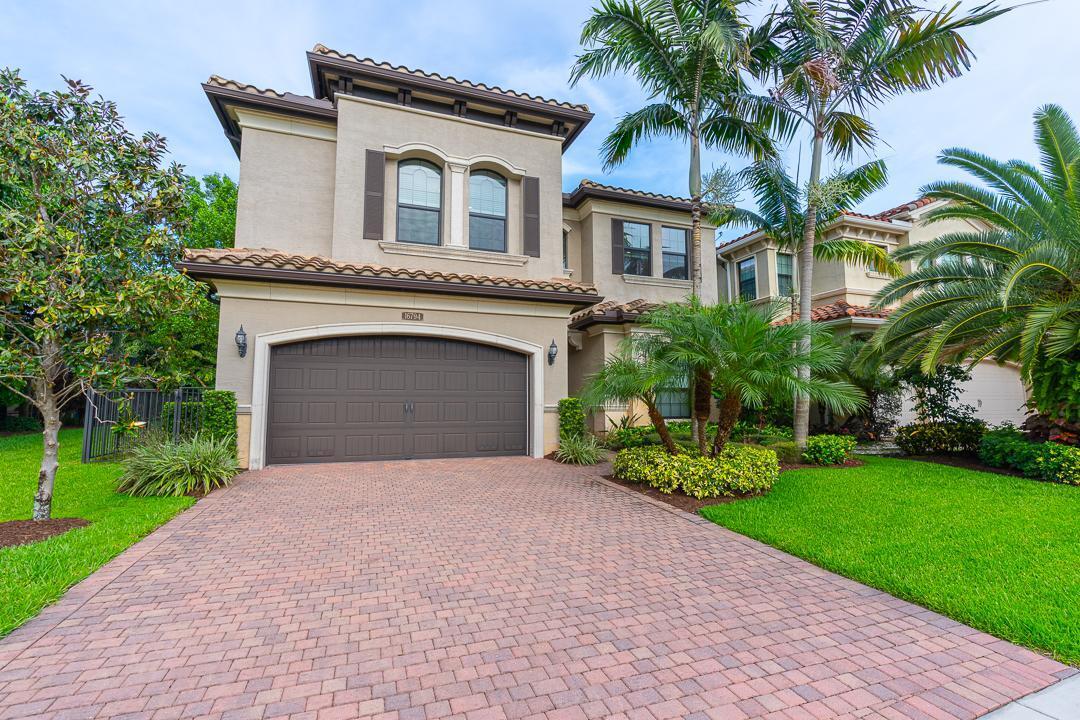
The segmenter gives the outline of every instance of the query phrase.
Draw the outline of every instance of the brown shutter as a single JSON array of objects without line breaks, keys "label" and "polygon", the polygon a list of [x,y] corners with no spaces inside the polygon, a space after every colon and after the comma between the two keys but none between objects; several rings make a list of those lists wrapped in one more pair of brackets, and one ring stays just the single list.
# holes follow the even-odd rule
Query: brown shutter
[{"label": "brown shutter", "polygon": [[611,241],[612,273],[618,275],[624,275],[624,255],[625,243],[623,221],[619,219],[612,219],[611,228]]},{"label": "brown shutter", "polygon": [[367,239],[383,240],[384,215],[385,153],[368,149],[365,156],[365,176],[363,222],[363,237]]},{"label": "brown shutter", "polygon": [[540,257],[540,210],[539,177],[522,177],[523,237],[523,251],[525,255],[533,257]]}]

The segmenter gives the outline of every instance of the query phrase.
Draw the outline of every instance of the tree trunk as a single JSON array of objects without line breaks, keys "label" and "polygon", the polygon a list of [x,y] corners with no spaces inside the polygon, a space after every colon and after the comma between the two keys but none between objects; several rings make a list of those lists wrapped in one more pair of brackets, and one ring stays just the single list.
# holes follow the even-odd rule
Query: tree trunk
[{"label": "tree trunk", "polygon": [[[802,246],[800,250],[799,303],[799,320],[809,324],[811,317],[814,260],[813,256],[814,244],[816,236],[817,188],[820,178],[824,139],[823,132],[815,127],[809,184],[809,188]],[[794,423],[794,440],[800,448],[805,449],[808,437],[810,401],[808,396],[803,393],[798,393],[795,400]],[[810,339],[807,334],[799,339],[799,351],[804,355],[810,351]],[[810,368],[806,365],[799,365],[797,372],[799,377],[804,380],[810,379]]]},{"label": "tree trunk", "polygon": [[[698,133],[696,127],[691,133],[691,157],[689,174],[689,181],[691,201],[691,230],[692,282],[692,294],[700,297],[702,284],[701,217],[702,213],[701,202],[702,198],[700,160],[700,149]],[[712,259],[715,263],[715,252]]]},{"label": "tree trunk", "polygon": [[60,418],[53,387],[50,381],[39,381],[38,407],[43,417],[43,454],[39,472],[37,492],[34,499],[33,512],[33,520],[45,520],[50,518],[53,491],[58,463],[58,434],[60,427]]},{"label": "tree trunk", "polygon": [[712,456],[716,457],[721,452],[728,441],[734,427],[738,420],[741,409],[741,401],[737,393],[733,392],[724,397],[719,406],[718,426],[713,441]]},{"label": "tree trunk", "polygon": [[669,453],[673,455],[679,454],[680,450],[671,436],[665,419],[656,407],[655,403],[646,401],[646,405],[647,413],[664,446]]},{"label": "tree trunk", "polygon": [[711,414],[712,404],[712,377],[706,369],[695,369],[694,376],[695,391],[693,413],[693,421],[697,428],[697,444],[702,455],[707,453],[707,423]]}]

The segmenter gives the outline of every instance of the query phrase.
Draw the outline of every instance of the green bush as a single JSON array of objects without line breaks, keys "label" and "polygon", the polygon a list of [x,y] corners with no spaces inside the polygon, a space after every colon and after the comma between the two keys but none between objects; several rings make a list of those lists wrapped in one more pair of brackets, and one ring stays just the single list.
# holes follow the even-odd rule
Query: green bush
[{"label": "green bush", "polygon": [[788,465],[794,465],[802,462],[802,450],[794,441],[786,440],[769,442],[766,447],[776,453],[778,459],[781,464]]},{"label": "green bush", "polygon": [[822,434],[809,437],[806,449],[802,456],[804,462],[817,465],[841,465],[852,455],[856,445],[856,438],[852,436]]},{"label": "green bush", "polygon": [[124,470],[117,487],[118,492],[139,496],[182,496],[198,490],[208,492],[215,488],[225,486],[239,470],[235,453],[235,438],[211,436],[199,433],[191,438],[176,442],[169,440],[154,439],[137,445],[124,461]]},{"label": "green bush", "polygon": [[34,417],[18,416],[7,416],[0,419],[0,432],[22,433],[25,432],[39,432],[43,430],[43,425],[40,419]]},{"label": "green bush", "polygon": [[[189,437],[199,430],[204,410],[203,402],[189,402],[182,403],[181,417],[180,421],[181,425],[179,435],[183,437]],[[175,419],[175,411],[176,405],[175,401],[164,401],[162,405],[160,418],[162,431],[172,436]]]},{"label": "green bush", "polygon": [[1074,485],[1080,485],[1080,447],[1074,447],[1052,442],[1042,443],[1034,461],[1034,469],[1039,479],[1050,482]]},{"label": "green bush", "polygon": [[985,424],[980,421],[962,421],[958,422],[941,422],[917,423],[897,428],[896,442],[901,451],[908,455],[923,455],[959,453],[964,454],[974,454],[978,452],[981,439],[986,430]]},{"label": "green bush", "polygon": [[603,459],[603,449],[599,442],[591,434],[579,437],[564,437],[560,439],[560,444],[555,454],[555,459],[561,463],[579,465],[595,465]]},{"label": "green bush", "polygon": [[667,494],[679,490],[698,499],[763,492],[771,488],[779,476],[779,466],[776,453],[764,447],[733,445],[726,446],[719,457],[713,458],[690,452],[672,456],[660,447],[629,448],[619,452],[612,464],[615,476],[625,481],[647,485]]},{"label": "green bush", "polygon": [[231,391],[219,390],[208,390],[203,392],[202,407],[203,414],[200,433],[214,438],[228,441],[234,455],[236,451],[237,421],[237,403],[235,393]]},{"label": "green bush", "polygon": [[560,443],[569,438],[581,439],[586,436],[585,414],[582,402],[579,398],[569,397],[560,400],[558,404]]},{"label": "green bush", "polygon": [[981,462],[991,467],[1023,469],[1033,462],[1035,453],[1035,443],[1029,442],[1019,430],[1009,424],[995,429],[987,431],[981,440],[978,454]]},{"label": "green bush", "polygon": [[617,449],[632,448],[658,444],[660,439],[652,425],[633,427],[619,427],[608,431],[606,439],[610,448]]},{"label": "green bush", "polygon": [[767,443],[771,441],[790,440],[794,437],[792,427],[783,427],[770,424],[759,426],[744,420],[739,420],[733,428],[731,436],[732,440],[743,440],[760,443]]},{"label": "green bush", "polygon": [[1080,449],[1052,442],[1039,443],[1027,440],[1021,432],[1009,425],[986,432],[980,445],[979,457],[982,462],[991,467],[1015,469],[1023,473],[1025,477],[1056,483],[1080,485]]}]

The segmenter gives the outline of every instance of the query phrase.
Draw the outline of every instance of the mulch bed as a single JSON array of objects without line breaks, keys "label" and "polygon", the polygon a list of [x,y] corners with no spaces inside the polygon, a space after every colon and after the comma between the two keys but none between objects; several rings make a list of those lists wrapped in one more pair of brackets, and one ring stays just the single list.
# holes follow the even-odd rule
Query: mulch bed
[{"label": "mulch bed", "polygon": [[88,521],[81,518],[54,518],[46,520],[37,521],[31,520],[17,520],[0,522],[0,548],[37,542],[66,532],[73,529],[89,525]]},{"label": "mulch bed", "polygon": [[1009,468],[997,468],[984,465],[976,458],[959,455],[928,455],[926,456],[904,456],[904,459],[939,464],[995,474],[1017,477],[1024,477],[1022,472]]},{"label": "mulch bed", "polygon": [[708,506],[728,503],[758,495],[758,493],[729,497],[708,498],[700,500],[689,496],[679,491],[670,494],[666,494],[647,486],[619,479],[612,475],[605,475],[604,478],[614,483],[633,490],[652,499],[657,500],[692,514],[697,514],[701,508]]}]

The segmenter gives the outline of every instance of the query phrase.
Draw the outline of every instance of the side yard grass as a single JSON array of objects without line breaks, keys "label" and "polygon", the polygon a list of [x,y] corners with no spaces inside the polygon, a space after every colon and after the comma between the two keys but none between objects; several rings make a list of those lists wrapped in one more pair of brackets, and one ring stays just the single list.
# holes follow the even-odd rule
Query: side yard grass
[{"label": "side yard grass", "polygon": [[700,513],[709,520],[798,556],[824,568],[931,609],[999,637],[1051,654],[1061,661],[1080,665],[1080,489],[955,467],[898,459],[866,457],[862,467],[838,469],[803,469],[785,472],[767,496],[703,508]]},{"label": "side yard grass", "polygon": [[[138,498],[117,494],[114,489],[122,468],[114,463],[80,464],[81,430],[63,430],[61,434],[60,466],[57,476],[52,517],[82,517],[92,524],[40,542],[0,549],[0,636],[5,635],[35,615],[45,606],[57,600],[67,589],[93,572],[129,546],[194,502],[190,497]],[[30,518],[41,450],[41,435],[35,434],[0,437],[0,521]]]}]

